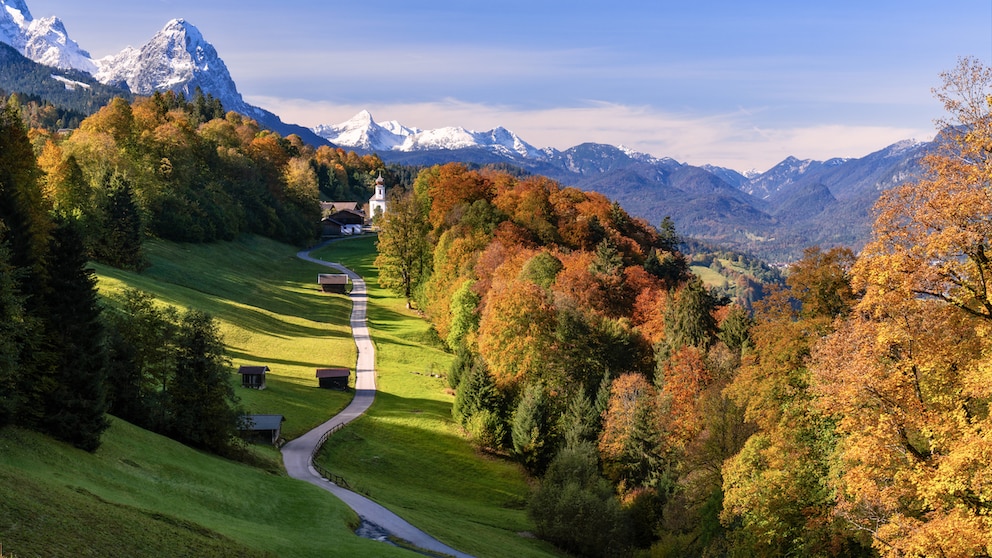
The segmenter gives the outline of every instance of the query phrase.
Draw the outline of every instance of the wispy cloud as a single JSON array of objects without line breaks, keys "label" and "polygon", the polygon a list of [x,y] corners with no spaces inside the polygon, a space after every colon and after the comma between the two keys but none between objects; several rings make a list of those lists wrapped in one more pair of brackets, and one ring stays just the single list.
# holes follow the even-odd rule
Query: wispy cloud
[{"label": "wispy cloud", "polygon": [[693,164],[713,164],[741,170],[766,170],[790,155],[802,158],[860,157],[904,139],[929,139],[933,130],[892,127],[836,124],[772,128],[757,127],[752,111],[742,110],[726,114],[705,117],[664,112],[653,108],[594,102],[575,107],[532,110],[462,102],[452,99],[430,103],[344,105],[327,102],[269,97],[247,97],[248,101],[279,114],[284,120],[308,126],[343,122],[361,110],[369,110],[378,122],[396,120],[405,125],[427,129],[458,125],[472,130],[487,130],[503,125],[534,146],[566,149],[584,141],[628,146],[636,150]]}]

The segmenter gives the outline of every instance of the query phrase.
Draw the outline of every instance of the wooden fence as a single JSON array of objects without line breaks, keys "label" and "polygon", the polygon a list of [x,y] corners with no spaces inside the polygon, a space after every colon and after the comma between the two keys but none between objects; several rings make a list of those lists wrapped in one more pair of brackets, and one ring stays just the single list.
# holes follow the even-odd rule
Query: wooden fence
[{"label": "wooden fence", "polygon": [[316,457],[328,439],[335,433],[345,427],[345,422],[335,426],[323,434],[314,449],[310,457],[311,464],[314,468],[323,478],[332,482],[337,485],[349,490],[363,494],[370,497],[370,495],[367,491],[353,487],[342,477],[334,473],[317,463]]}]

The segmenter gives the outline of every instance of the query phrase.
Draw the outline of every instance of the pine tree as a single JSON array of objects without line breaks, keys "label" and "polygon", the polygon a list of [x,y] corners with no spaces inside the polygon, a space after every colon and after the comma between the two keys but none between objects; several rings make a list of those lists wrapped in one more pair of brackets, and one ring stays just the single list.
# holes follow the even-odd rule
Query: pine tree
[{"label": "pine tree", "polygon": [[43,294],[47,280],[44,267],[51,226],[48,210],[39,185],[40,174],[32,148],[22,121],[19,103],[15,95],[0,105],[0,228],[9,251],[8,263],[13,279],[13,288],[22,297],[23,327],[17,334],[17,366],[6,380],[14,385],[4,398],[10,403],[17,402],[10,412],[16,414],[17,422],[37,428],[44,413],[44,394],[53,388],[53,380],[50,376],[53,357],[49,345],[44,342],[43,324],[47,318],[47,310]]},{"label": "pine tree", "polygon": [[101,262],[122,269],[140,271],[147,265],[143,253],[142,245],[143,237],[143,224],[133,189],[127,179],[116,172],[104,178],[104,186],[98,198],[97,207],[101,222],[100,231],[93,247],[94,257]]},{"label": "pine tree", "polygon": [[181,318],[176,344],[176,368],[170,387],[168,400],[170,429],[176,439],[192,446],[219,453],[225,453],[237,431],[239,412],[236,406],[237,402],[229,377],[228,363],[224,354],[224,346],[217,323],[209,315],[197,310],[188,310]]},{"label": "pine tree", "polygon": [[[23,298],[18,294],[13,267],[8,263],[9,251],[4,243],[0,243],[0,426],[10,423],[17,407],[17,399],[15,375],[19,367],[20,353],[26,326],[23,311]],[[2,223],[0,223],[0,232],[2,232]],[[0,240],[4,235],[0,234]]]},{"label": "pine tree", "polygon": [[538,475],[543,472],[553,456],[558,445],[554,435],[550,409],[550,402],[541,384],[533,384],[526,387],[512,418],[511,433],[514,452],[528,470]]},{"label": "pine tree", "polygon": [[46,294],[48,313],[46,321],[46,336],[54,357],[51,370],[52,390],[46,394],[45,414],[42,423],[45,431],[84,450],[93,451],[99,446],[101,433],[110,425],[104,416],[107,408],[105,377],[107,364],[95,280],[92,270],[87,268],[87,260],[81,234],[75,221],[60,217],[53,232],[48,259],[49,282]]}]

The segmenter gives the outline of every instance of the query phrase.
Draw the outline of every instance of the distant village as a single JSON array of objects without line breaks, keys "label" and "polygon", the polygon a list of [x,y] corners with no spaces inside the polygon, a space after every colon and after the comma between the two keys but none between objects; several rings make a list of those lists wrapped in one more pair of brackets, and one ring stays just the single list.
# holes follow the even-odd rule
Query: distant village
[{"label": "distant village", "polygon": [[384,214],[386,210],[386,201],[384,180],[380,172],[376,180],[373,195],[366,204],[352,201],[340,202],[336,201],[320,202],[322,216],[321,223],[321,237],[325,238],[360,234],[364,231],[370,229],[375,218]]}]

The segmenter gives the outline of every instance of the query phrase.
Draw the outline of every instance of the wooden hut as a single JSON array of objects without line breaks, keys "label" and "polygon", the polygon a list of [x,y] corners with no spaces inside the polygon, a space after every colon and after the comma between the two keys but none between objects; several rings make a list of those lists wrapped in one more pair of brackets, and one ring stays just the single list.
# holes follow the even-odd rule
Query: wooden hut
[{"label": "wooden hut", "polygon": [[255,441],[277,445],[281,437],[281,425],[285,420],[284,415],[255,414],[253,415],[243,415],[241,425],[242,435],[247,439]]},{"label": "wooden hut", "polygon": [[316,376],[320,388],[344,390],[348,389],[348,384],[350,377],[350,369],[346,368],[323,368],[316,370]]},{"label": "wooden hut", "polygon": [[242,379],[241,383],[242,387],[262,390],[266,388],[266,373],[270,371],[269,366],[254,366],[244,365],[239,367],[239,373]]},{"label": "wooden hut", "polygon": [[345,274],[318,274],[317,278],[317,282],[323,292],[345,293],[348,282],[348,276]]}]

